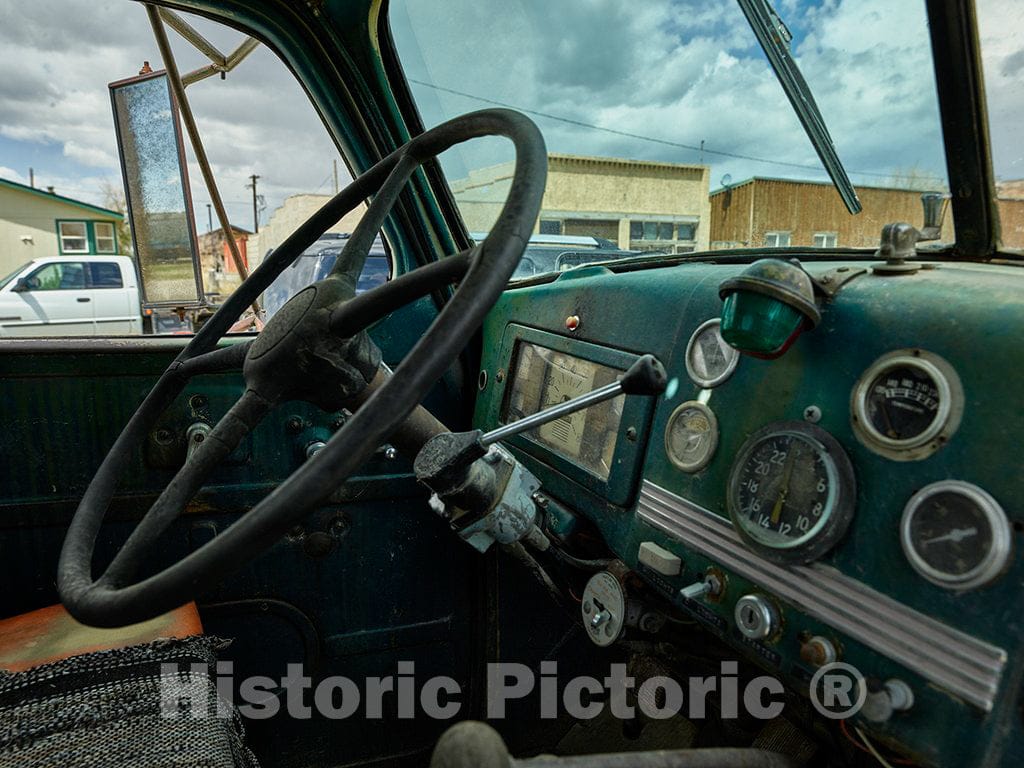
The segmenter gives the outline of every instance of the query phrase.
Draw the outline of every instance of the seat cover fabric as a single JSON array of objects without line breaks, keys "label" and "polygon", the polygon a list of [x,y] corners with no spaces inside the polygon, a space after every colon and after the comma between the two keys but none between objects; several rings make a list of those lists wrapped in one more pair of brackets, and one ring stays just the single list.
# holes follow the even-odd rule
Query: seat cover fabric
[{"label": "seat cover fabric", "polygon": [[259,768],[255,758],[245,745],[243,728],[236,709],[217,698],[214,677],[217,650],[227,643],[211,636],[194,636],[78,655],[19,672],[0,672],[0,768],[33,768],[73,766],[80,768],[150,768],[169,766],[224,768]]}]

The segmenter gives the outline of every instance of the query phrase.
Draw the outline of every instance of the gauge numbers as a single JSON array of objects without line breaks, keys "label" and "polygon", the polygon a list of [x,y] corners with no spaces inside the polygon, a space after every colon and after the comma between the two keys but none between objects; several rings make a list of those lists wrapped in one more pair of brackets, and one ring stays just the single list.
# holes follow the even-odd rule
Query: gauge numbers
[{"label": "gauge numbers", "polygon": [[697,472],[708,464],[716,449],[718,442],[718,426],[716,417],[708,406],[698,401],[688,401],[683,403],[672,413],[666,426],[665,435],[665,447],[667,455],[674,465],[685,472]]},{"label": "gauge numbers", "polygon": [[983,489],[965,482],[947,480],[928,485],[912,497],[905,508],[901,522],[901,544],[910,564],[922,576],[933,583],[954,590],[972,589],[988,583],[998,576],[1006,565],[1010,554],[1011,532],[1009,521],[999,504]]},{"label": "gauge numbers", "polygon": [[[594,365],[567,356],[563,356],[552,361],[548,371],[548,380],[544,391],[540,411],[586,394],[591,390],[595,372]],[[567,415],[538,427],[539,438],[564,451],[568,456],[579,457],[586,419],[586,412],[582,410]]]},{"label": "gauge numbers", "polygon": [[963,395],[958,376],[950,365],[936,355],[920,350],[900,350],[883,356],[867,369],[854,389],[851,406],[854,429],[860,440],[881,455],[898,460],[911,460],[924,458],[934,453],[957,428],[963,408]]},{"label": "gauge numbers", "polygon": [[738,364],[740,356],[739,351],[729,345],[721,336],[719,319],[715,318],[705,322],[698,327],[689,340],[685,356],[685,362],[688,374],[693,381],[704,388],[712,388],[722,383],[730,377]]},{"label": "gauge numbers", "polygon": [[[622,374],[622,370],[520,340],[516,346],[510,387],[502,407],[501,420],[506,424],[589,392],[594,389],[614,381]],[[606,481],[611,473],[625,397],[621,396],[555,420],[525,433],[526,438],[538,443]]]},{"label": "gauge numbers", "polygon": [[833,437],[819,427],[803,422],[784,422],[766,427],[753,435],[741,448],[730,474],[728,497],[729,512],[737,531],[746,543],[768,559],[778,562],[808,562],[824,554],[842,537],[852,518],[855,493],[853,469],[845,453]]}]

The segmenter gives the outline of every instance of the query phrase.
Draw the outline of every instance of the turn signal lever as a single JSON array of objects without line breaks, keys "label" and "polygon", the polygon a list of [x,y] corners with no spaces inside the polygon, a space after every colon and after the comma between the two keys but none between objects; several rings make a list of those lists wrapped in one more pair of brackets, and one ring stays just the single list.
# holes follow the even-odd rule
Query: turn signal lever
[{"label": "turn signal lever", "polygon": [[503,544],[512,543],[526,537],[534,528],[536,509],[532,497],[541,484],[497,442],[623,394],[655,396],[664,391],[668,378],[661,363],[651,355],[644,355],[637,360],[619,380],[580,396],[485,433],[478,430],[459,433],[444,432],[430,439],[419,452],[413,464],[417,479],[435,493],[432,501],[460,536],[481,552],[496,541]]}]

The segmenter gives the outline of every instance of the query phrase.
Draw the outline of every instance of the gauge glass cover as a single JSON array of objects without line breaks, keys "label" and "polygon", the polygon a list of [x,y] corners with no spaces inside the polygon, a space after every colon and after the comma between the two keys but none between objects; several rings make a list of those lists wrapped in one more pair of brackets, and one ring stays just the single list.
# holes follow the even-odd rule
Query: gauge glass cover
[{"label": "gauge glass cover", "polygon": [[912,497],[904,511],[901,523],[901,543],[910,564],[925,578],[941,586],[956,589],[970,589],[987,583],[1001,572],[1009,557],[1011,534],[1008,519],[999,504],[986,492],[976,486],[958,481],[942,481],[927,486]]},{"label": "gauge glass cover", "polygon": [[876,376],[869,386],[866,404],[868,422],[874,430],[890,440],[902,442],[915,441],[930,430],[938,415],[941,398],[938,384],[932,374],[922,366],[897,364]]},{"label": "gauge glass cover", "polygon": [[740,352],[728,344],[721,335],[720,320],[715,318],[700,325],[690,338],[686,350],[685,361],[688,374],[693,381],[704,388],[711,388],[719,385],[729,378],[737,366],[740,356]]},{"label": "gauge glass cover", "polygon": [[877,453],[896,460],[912,460],[925,458],[935,452],[955,431],[959,424],[964,404],[963,392],[956,371],[941,358],[927,351],[908,349],[888,353],[877,360],[864,372],[854,390],[851,403],[854,431],[862,442]]},{"label": "gauge glass cover", "polygon": [[707,405],[698,401],[687,401],[682,404],[672,413],[666,426],[665,435],[665,447],[668,457],[676,467],[687,472],[695,472],[705,467],[713,456],[718,444],[718,428],[716,416]]},{"label": "gauge glass cover", "polygon": [[789,422],[781,425],[772,425],[751,437],[740,450],[730,476],[728,499],[730,515],[737,530],[747,543],[770,559],[785,562],[808,562],[830,549],[845,532],[852,516],[855,493],[852,467],[842,449],[831,435],[816,426],[801,422]]}]

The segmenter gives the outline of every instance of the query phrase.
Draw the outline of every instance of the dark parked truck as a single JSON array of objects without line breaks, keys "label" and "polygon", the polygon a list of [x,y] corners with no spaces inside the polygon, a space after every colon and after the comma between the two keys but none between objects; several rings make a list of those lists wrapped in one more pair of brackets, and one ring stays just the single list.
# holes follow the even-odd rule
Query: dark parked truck
[{"label": "dark parked truck", "polygon": [[[1024,257],[1016,242],[1024,215],[1008,178],[1019,171],[1024,7],[999,0],[786,0],[513,3],[506,0],[170,0],[156,4],[40,1],[9,6],[0,29],[0,169],[56,157],[85,184],[102,162],[126,176],[141,294],[127,258],[39,257],[0,287],[0,328],[28,324],[44,338],[0,339],[0,766],[432,766],[436,768],[1017,768],[1024,764],[1024,486],[1018,460],[1024,425]],[[209,204],[226,232],[229,206],[259,217],[257,185],[269,197],[297,196],[250,250],[268,254],[223,301],[206,301],[194,258],[195,206]],[[138,336],[138,304],[166,312],[189,306],[208,315],[192,336]],[[0,248],[29,253],[28,219],[0,209]],[[122,157],[101,125],[111,81]],[[58,338],[68,323],[92,338]],[[353,180],[334,176],[338,152]]]}]

